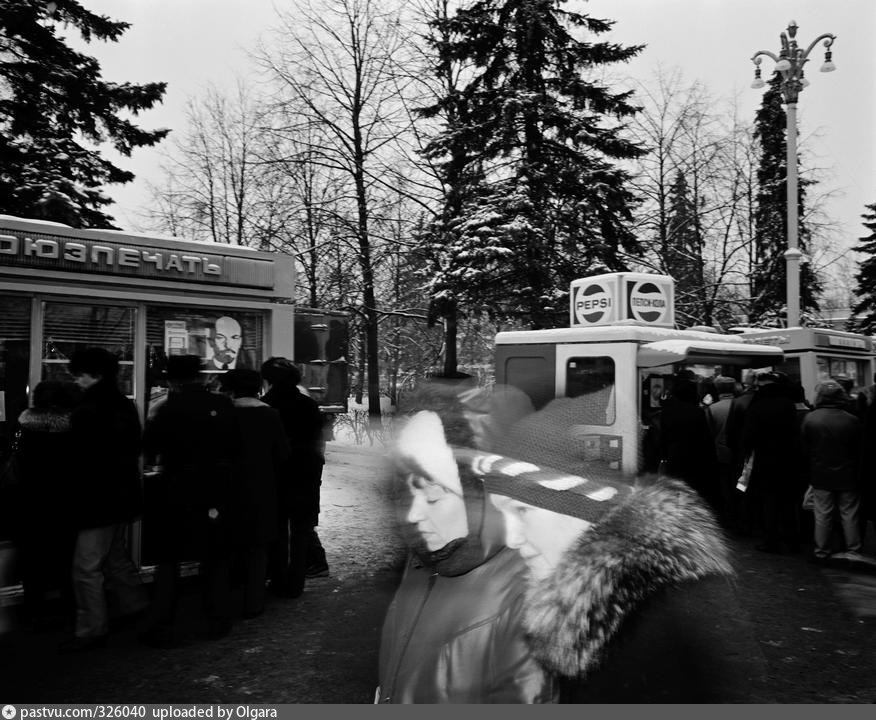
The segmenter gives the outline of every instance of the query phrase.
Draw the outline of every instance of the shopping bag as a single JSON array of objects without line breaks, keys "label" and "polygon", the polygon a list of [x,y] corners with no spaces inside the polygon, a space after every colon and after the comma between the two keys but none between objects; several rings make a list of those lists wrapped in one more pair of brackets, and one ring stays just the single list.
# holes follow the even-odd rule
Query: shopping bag
[{"label": "shopping bag", "polygon": [[812,512],[814,512],[814,491],[812,486],[810,484],[805,492],[803,498],[802,505],[802,509]]},{"label": "shopping bag", "polygon": [[742,492],[746,492],[750,482],[750,478],[754,461],[754,452],[752,452],[746,459],[741,473],[737,481],[736,489]]}]

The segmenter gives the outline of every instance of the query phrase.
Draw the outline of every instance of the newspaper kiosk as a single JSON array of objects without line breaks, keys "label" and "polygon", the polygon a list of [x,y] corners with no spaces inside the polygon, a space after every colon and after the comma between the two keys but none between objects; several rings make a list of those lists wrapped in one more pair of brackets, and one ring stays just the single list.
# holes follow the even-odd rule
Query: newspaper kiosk
[{"label": "newspaper kiosk", "polygon": [[[203,372],[213,375],[235,367],[257,368],[270,355],[293,357],[294,320],[293,316],[294,270],[292,257],[241,247],[106,230],[81,230],[55,223],[0,216],[0,457],[8,447],[18,415],[27,407],[30,391],[43,379],[69,379],[67,365],[73,352],[85,346],[102,346],[120,357],[120,382],[125,393],[134,400],[145,419],[149,406],[167,392],[162,375],[168,354],[200,354]],[[135,531],[133,541],[135,560],[140,560],[139,533]],[[0,586],[5,582],[0,567]]]}]

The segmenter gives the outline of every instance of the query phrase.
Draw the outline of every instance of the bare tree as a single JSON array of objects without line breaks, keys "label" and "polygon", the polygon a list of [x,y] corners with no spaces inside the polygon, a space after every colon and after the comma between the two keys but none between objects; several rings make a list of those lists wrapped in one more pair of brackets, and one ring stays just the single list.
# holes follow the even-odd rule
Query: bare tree
[{"label": "bare tree", "polygon": [[264,177],[261,124],[262,106],[242,80],[238,80],[235,94],[230,98],[211,87],[202,98],[189,100],[186,116],[188,126],[165,154],[164,181],[150,187],[156,208],[148,213],[148,220],[156,228],[222,243],[266,247],[271,239],[264,234],[261,221],[270,203],[265,203],[259,192],[270,185]]},{"label": "bare tree", "polygon": [[307,160],[346,177],[349,195],[341,199],[353,205],[350,213],[361,282],[361,312],[363,316],[367,362],[369,414],[380,415],[378,312],[375,287],[372,199],[376,184],[374,178],[378,154],[396,139],[405,124],[394,66],[402,41],[397,14],[384,9],[377,0],[328,0],[320,5],[298,2],[293,9],[279,13],[281,40],[270,49],[262,48],[258,53],[259,62],[270,74],[278,91],[275,100],[289,119],[282,131],[302,138],[302,130],[308,128]]}]

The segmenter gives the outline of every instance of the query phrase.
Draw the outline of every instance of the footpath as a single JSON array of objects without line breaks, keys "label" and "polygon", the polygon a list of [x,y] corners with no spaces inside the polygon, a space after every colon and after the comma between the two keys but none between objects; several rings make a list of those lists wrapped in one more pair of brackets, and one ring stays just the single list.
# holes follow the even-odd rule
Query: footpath
[{"label": "footpath", "polygon": [[[330,442],[323,484],[320,536],[327,550],[331,576],[310,581],[301,599],[271,599],[263,616],[236,624],[230,636],[214,642],[199,640],[195,631],[179,648],[155,649],[138,645],[134,628],[114,632],[107,648],[76,655],[58,655],[56,646],[65,635],[60,631],[38,634],[20,628],[0,636],[0,703],[228,703],[257,705],[279,703],[370,703],[377,683],[377,657],[382,620],[399,578],[404,552],[396,535],[392,496],[383,466],[384,450]],[[847,567],[824,567],[808,564],[804,555],[768,555],[755,551],[751,539],[731,539],[737,571],[736,584],[744,612],[734,627],[738,637],[728,637],[728,652],[743,652],[751,658],[753,682],[747,692],[751,703],[876,703],[876,574]],[[196,615],[198,598],[192,583],[183,599],[183,617]]]}]

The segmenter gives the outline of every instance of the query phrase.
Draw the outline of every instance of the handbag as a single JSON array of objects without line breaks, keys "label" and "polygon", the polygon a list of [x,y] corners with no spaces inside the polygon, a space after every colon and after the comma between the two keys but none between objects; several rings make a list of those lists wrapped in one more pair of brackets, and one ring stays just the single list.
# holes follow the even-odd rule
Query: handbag
[{"label": "handbag", "polygon": [[807,511],[814,512],[815,507],[814,500],[814,491],[813,486],[809,485],[806,490],[803,497],[802,504],[802,509]]},{"label": "handbag", "polygon": [[746,459],[741,473],[736,484],[736,489],[745,493],[749,485],[754,462],[754,452],[752,452]]}]

